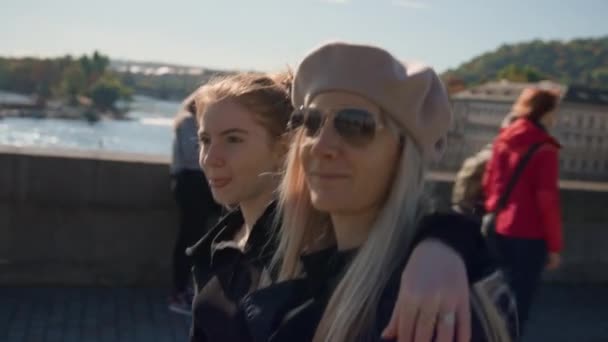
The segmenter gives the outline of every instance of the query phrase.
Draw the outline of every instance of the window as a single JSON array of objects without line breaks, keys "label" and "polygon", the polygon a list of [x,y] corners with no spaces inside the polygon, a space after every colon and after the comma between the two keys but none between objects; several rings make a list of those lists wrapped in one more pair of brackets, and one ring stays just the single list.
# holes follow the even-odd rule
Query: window
[{"label": "window", "polygon": [[582,127],[583,125],[583,117],[581,117],[579,116],[577,121],[577,125],[578,127]]},{"label": "window", "polygon": [[583,170],[583,171],[587,169],[587,160],[582,160],[581,163],[581,170]]},{"label": "window", "polygon": [[599,161],[598,160],[594,160],[593,165],[593,170],[595,171],[599,171],[600,169]]},{"label": "window", "polygon": [[570,159],[570,169],[575,169],[576,167],[576,160],[572,159],[571,161]]}]

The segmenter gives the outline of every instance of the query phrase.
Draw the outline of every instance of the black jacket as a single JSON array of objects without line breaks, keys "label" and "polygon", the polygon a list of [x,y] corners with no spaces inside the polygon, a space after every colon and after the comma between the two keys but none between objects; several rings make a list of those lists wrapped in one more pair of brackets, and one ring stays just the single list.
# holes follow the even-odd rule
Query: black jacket
[{"label": "black jacket", "polygon": [[272,202],[258,220],[252,229],[244,251],[238,248],[233,240],[235,233],[240,230],[244,222],[241,211],[237,209],[230,212],[200,240],[192,247],[188,251],[192,258],[196,293],[193,303],[191,332],[190,333],[190,342],[217,341],[240,341],[236,325],[235,315],[238,311],[238,304],[243,297],[257,288],[261,277],[274,253],[271,236],[274,225],[276,203]]},{"label": "black jacket", "polygon": [[[254,226],[244,253],[237,248],[229,246],[234,234],[243,224],[243,218],[239,210],[231,212],[190,250],[194,263],[193,271],[197,292],[193,305],[193,315],[190,342],[213,341],[310,341],[328,299],[354,252],[338,252],[333,248],[301,257],[308,278],[278,283],[254,292],[258,286],[262,273],[268,273],[267,267],[274,252],[271,236],[273,232],[276,206],[273,202]],[[425,217],[414,243],[430,238],[436,238],[455,249],[464,259],[469,279],[472,284],[496,271],[493,262],[487,254],[484,241],[479,232],[479,223],[456,214],[436,215]],[[379,303],[373,335],[377,336],[387,323],[397,298],[402,271],[408,256],[404,256],[403,264],[396,269],[386,287]],[[511,319],[513,298],[507,292],[498,297],[504,305],[504,316]],[[305,302],[309,303],[297,314],[280,324],[286,313],[300,307]],[[495,276],[488,284],[502,291],[505,287],[501,278]],[[482,331],[479,318],[473,320],[474,336],[479,336]],[[516,334],[517,327],[509,319],[509,332]],[[491,295],[497,295],[496,291],[492,291]]]},{"label": "black jacket", "polygon": [[[334,248],[324,250],[301,258],[306,277],[275,284],[271,286],[254,292],[244,298],[241,303],[239,317],[241,321],[240,341],[281,342],[311,341],[331,294],[356,251],[338,251]],[[513,297],[484,246],[484,241],[479,232],[478,222],[457,214],[434,214],[423,219],[415,243],[430,237],[438,238],[456,248],[465,259],[471,289],[472,341],[496,341],[493,337],[499,329],[513,340],[518,336],[516,309]],[[402,271],[409,256],[404,256],[400,267],[395,269],[386,285],[377,307],[375,321],[371,322],[368,335],[359,339],[366,341],[380,341],[381,332],[388,323],[397,299]],[[491,308],[496,309],[504,321],[499,326],[488,324],[487,305],[483,306],[483,300],[491,299]]]}]

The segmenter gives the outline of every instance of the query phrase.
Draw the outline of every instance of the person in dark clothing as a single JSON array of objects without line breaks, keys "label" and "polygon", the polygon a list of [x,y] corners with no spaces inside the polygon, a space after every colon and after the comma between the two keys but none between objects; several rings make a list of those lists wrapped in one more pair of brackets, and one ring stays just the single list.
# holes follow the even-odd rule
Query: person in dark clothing
[{"label": "person in dark clothing", "polygon": [[[460,214],[425,214],[423,195],[424,164],[441,153],[451,117],[449,101],[443,85],[433,70],[422,65],[401,63],[385,50],[370,46],[331,42],[312,51],[300,64],[294,78],[292,101],[296,109],[290,120],[294,134],[283,180],[278,192],[283,224],[278,231],[279,242],[272,266],[277,265],[277,281],[248,295],[240,302],[236,325],[240,341],[378,341],[384,338],[411,341],[458,341],[456,320],[467,319],[473,341],[511,341],[517,338],[515,303],[507,285],[487,252],[478,222]],[[407,273],[412,262],[424,248],[432,248],[446,242],[465,261],[470,287],[471,317],[457,316],[451,308],[444,310],[439,296],[427,306],[408,308],[410,316],[417,317],[401,336],[383,331],[391,319],[394,303],[399,297],[402,268]],[[449,285],[453,273],[447,271],[437,277]],[[424,272],[438,274],[430,263]]]},{"label": "person in dark clothing", "polygon": [[[562,227],[558,185],[559,177],[559,161],[558,152],[561,145],[546,131],[554,124],[559,95],[554,91],[532,88],[523,91],[513,108],[513,112],[517,119],[513,124],[502,130],[493,145],[492,157],[487,166],[483,182],[486,199],[486,210],[496,215],[495,226],[496,248],[517,298],[520,323],[521,328],[525,326],[534,295],[539,284],[543,270],[557,268],[560,263],[560,252],[563,247]],[[532,146],[541,143],[525,166],[503,208],[499,210],[498,204],[513,174],[517,164]]]},{"label": "person in dark clothing", "polygon": [[174,312],[189,315],[191,311],[191,300],[192,280],[190,270],[192,266],[189,258],[185,253],[185,249],[200,239],[206,231],[206,227],[210,227],[213,221],[218,219],[221,209],[213,199],[206,179],[198,163],[197,127],[195,117],[194,96],[195,92],[187,98],[175,118],[171,174],[172,189],[179,211],[179,224],[177,236],[173,251],[173,291],[169,299],[169,309]]},{"label": "person in dark clothing", "polygon": [[[208,178],[214,198],[221,204],[233,206],[233,210],[187,251],[194,261],[193,273],[196,284],[190,340],[194,342],[209,341],[240,341],[245,328],[238,318],[240,302],[248,293],[276,282],[277,274],[269,267],[277,246],[273,237],[280,226],[280,211],[276,203],[276,190],[281,180],[290,132],[286,130],[292,109],[289,94],[289,77],[249,73],[212,80],[197,97],[197,119],[199,123],[200,163]],[[467,313],[469,296],[452,295],[452,290],[460,287],[458,277],[462,277],[467,288],[465,264],[451,246],[453,240],[474,241],[465,234],[452,234],[451,238],[444,239],[447,245],[436,242],[422,243],[414,262],[400,268],[409,276],[396,287],[407,300],[392,299],[391,308],[395,305],[395,312],[419,308],[410,304],[409,297],[423,305],[430,297],[441,296],[441,304],[450,301],[445,307]],[[456,276],[449,285],[424,282],[428,275],[441,279],[444,273],[435,274],[449,268]],[[396,322],[397,331],[401,328],[401,322],[409,322],[420,330],[424,330],[414,319]],[[433,269],[416,268],[421,262],[434,265]],[[419,291],[411,284],[423,286],[424,291]],[[442,234],[436,233],[435,240]]]},{"label": "person in dark clothing", "polygon": [[[240,299],[258,287],[266,269],[267,260],[274,250],[270,238],[275,216],[275,190],[278,185],[288,139],[285,129],[292,109],[288,91],[290,77],[289,73],[273,75],[254,73],[243,73],[210,81],[196,98],[199,127],[198,137],[201,148],[199,162],[207,176],[214,199],[222,205],[234,207],[217,225],[187,251],[194,261],[193,273],[195,281],[196,294],[192,310],[191,341],[233,341],[234,327],[228,324]],[[226,338],[219,338],[217,334],[224,334]]]},{"label": "person in dark clothing", "polygon": [[[273,231],[276,214],[276,201],[269,203],[260,217],[255,221],[245,248],[237,243],[235,237],[245,223],[242,211],[238,209],[233,210],[219,222],[208,239],[201,239],[198,244],[189,249],[193,259],[198,261],[193,268],[193,274],[198,291],[193,303],[193,319],[191,329],[190,341],[196,342],[205,341],[239,341],[238,337],[240,332],[232,323],[240,300],[253,291],[262,283],[270,281],[267,267],[273,254],[274,248],[269,245]],[[211,262],[203,262],[210,259],[207,255],[211,250]]]}]

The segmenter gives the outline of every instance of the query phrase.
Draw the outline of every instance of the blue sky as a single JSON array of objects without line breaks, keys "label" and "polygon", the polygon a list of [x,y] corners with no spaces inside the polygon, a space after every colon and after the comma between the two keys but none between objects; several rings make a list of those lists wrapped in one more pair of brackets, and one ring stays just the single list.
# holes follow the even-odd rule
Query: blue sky
[{"label": "blue sky", "polygon": [[459,64],[483,52],[494,49],[504,43],[525,41],[537,38],[567,40],[579,37],[596,37],[608,35],[608,0],[465,0],[215,0],[170,0],[166,1],[114,0],[95,1],[83,0],[2,0],[0,15],[0,55],[23,56],[52,56],[89,53],[96,49],[113,57],[232,69],[277,70],[288,64],[293,65],[311,49],[325,41],[338,39],[379,45],[403,59],[423,61],[441,71]]}]

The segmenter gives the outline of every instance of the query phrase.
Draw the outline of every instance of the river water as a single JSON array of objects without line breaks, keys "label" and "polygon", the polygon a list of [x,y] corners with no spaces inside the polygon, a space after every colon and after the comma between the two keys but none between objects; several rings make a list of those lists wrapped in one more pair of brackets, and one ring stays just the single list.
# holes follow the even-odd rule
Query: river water
[{"label": "river water", "polygon": [[172,118],[179,107],[179,103],[159,100],[140,96],[135,96],[127,116],[131,120],[103,120],[93,123],[82,120],[19,118],[8,118],[0,119],[0,144],[2,145],[95,150],[100,149],[108,151],[131,152],[160,155],[169,155],[171,151],[172,127]]}]

